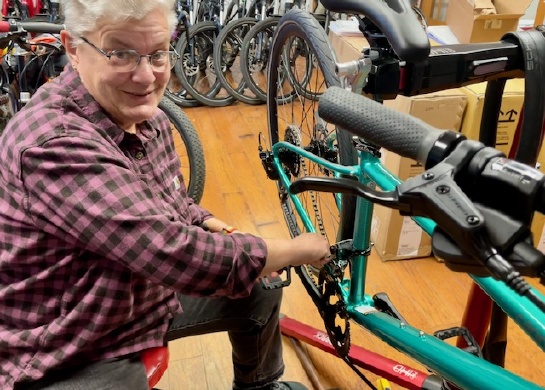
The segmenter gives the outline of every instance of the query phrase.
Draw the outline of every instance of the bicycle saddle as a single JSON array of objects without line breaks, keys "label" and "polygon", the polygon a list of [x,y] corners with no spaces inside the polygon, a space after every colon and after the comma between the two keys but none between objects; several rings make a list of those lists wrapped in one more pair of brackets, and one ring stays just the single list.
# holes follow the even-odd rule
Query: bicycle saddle
[{"label": "bicycle saddle", "polygon": [[430,51],[430,44],[427,34],[415,14],[410,5],[408,0],[321,0],[322,5],[329,11],[334,12],[353,14],[362,14],[371,20],[381,31],[385,35],[397,56],[402,60],[413,62],[419,62],[427,59]]}]

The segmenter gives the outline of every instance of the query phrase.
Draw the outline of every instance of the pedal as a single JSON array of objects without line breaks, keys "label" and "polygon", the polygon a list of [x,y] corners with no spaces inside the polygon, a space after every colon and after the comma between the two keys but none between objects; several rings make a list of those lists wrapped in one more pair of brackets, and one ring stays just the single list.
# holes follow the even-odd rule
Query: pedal
[{"label": "pedal", "polygon": [[259,149],[259,157],[262,163],[262,165],[266,173],[268,178],[272,180],[279,180],[280,178],[279,174],[276,171],[274,167],[273,160],[273,156],[272,152],[268,151],[264,151],[260,144]]},{"label": "pedal", "polygon": [[478,357],[483,358],[482,350],[472,334],[464,327],[453,327],[448,329],[437,331],[433,335],[441,340],[445,340],[454,337],[463,337],[463,338],[467,345],[467,347],[461,349]]},{"label": "pedal", "polygon": [[287,267],[282,269],[278,271],[278,275],[273,277],[269,276],[270,275],[260,278],[260,282],[264,289],[269,290],[283,288],[291,284],[291,273],[290,271],[291,267]]}]

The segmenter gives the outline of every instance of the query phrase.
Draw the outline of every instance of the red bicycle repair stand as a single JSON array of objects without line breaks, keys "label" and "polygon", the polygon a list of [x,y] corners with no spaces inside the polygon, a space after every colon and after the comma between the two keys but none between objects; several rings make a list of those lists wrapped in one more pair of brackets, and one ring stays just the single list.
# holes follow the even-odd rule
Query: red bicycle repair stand
[{"label": "red bicycle repair stand", "polygon": [[[429,374],[405,365],[358,346],[352,344],[348,356],[353,364],[408,389],[422,389],[425,381]],[[282,334],[296,339],[318,348],[335,356],[339,357],[330,341],[329,336],[324,332],[282,314],[280,321],[280,326]]]}]

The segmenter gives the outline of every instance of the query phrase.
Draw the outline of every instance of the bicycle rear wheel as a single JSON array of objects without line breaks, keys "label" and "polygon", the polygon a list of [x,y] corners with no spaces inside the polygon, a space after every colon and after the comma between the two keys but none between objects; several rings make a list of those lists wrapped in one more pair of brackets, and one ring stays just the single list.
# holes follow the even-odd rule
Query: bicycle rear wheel
[{"label": "bicycle rear wheel", "polygon": [[205,162],[203,148],[195,128],[190,120],[183,111],[183,110],[168,98],[164,97],[160,102],[159,107],[167,116],[170,122],[174,143],[181,165],[181,172],[187,187],[187,194],[198,204],[203,196],[205,180]]},{"label": "bicycle rear wheel", "polygon": [[[269,134],[271,145],[284,141],[300,146],[313,153],[330,161],[347,165],[357,164],[357,154],[352,144],[350,134],[326,122],[318,116],[318,98],[329,86],[340,86],[340,81],[334,70],[334,60],[327,36],[322,26],[312,15],[300,10],[292,10],[281,18],[275,30],[269,62],[267,89],[267,111]],[[310,191],[299,194],[298,196],[316,231],[324,235],[331,243],[352,237],[354,223],[356,199],[352,196],[345,196]],[[279,155],[285,172],[293,179],[304,176],[333,176],[331,171],[301,156],[291,152],[284,152]],[[287,195],[288,190],[281,182],[277,180],[278,189],[285,219],[291,235],[296,236],[305,229],[293,203]],[[316,276],[310,266],[295,267],[297,272],[310,295],[316,302],[321,300],[322,294],[316,281]],[[296,40],[305,45],[308,55],[297,57],[295,61],[287,61],[286,57]],[[296,94],[289,102],[283,99],[288,89]],[[309,67],[308,54],[313,58],[314,65]],[[282,78],[281,73],[290,74],[290,78]],[[284,67],[282,73],[278,67]],[[299,87],[304,84],[304,91]],[[286,85],[289,81],[293,85]]]}]

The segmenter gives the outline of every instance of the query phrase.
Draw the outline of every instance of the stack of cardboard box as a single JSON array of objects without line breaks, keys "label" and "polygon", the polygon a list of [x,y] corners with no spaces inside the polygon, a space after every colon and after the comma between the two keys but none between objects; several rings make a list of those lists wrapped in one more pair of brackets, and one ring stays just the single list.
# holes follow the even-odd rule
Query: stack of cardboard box
[{"label": "stack of cardboard box", "polygon": [[452,32],[457,38],[460,43],[489,42],[499,41],[506,32],[517,31],[520,18],[525,12],[532,0],[448,0],[448,4],[446,22]]}]

